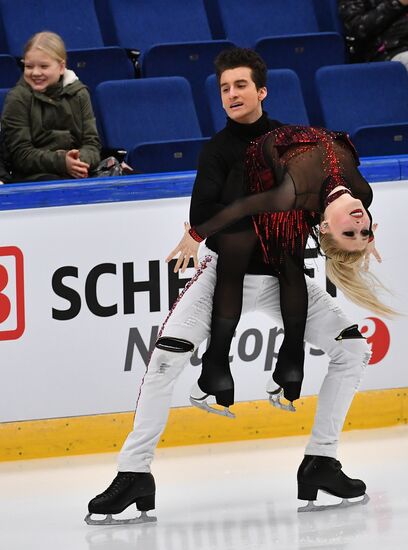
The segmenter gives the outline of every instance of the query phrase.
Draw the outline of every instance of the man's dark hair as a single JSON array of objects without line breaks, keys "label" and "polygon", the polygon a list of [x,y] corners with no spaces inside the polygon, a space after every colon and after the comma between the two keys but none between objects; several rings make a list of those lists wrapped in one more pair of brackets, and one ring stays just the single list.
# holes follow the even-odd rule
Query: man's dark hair
[{"label": "man's dark hair", "polygon": [[266,87],[267,75],[267,68],[265,63],[258,53],[251,49],[245,48],[231,48],[220,52],[214,62],[218,83],[220,82],[221,74],[226,70],[233,69],[239,67],[247,67],[251,69],[252,78],[257,88]]}]

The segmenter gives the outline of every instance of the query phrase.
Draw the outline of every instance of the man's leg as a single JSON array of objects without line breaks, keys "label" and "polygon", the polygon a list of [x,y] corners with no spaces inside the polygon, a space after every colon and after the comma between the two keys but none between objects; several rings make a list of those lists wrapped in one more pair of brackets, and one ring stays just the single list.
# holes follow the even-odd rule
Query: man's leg
[{"label": "man's leg", "polygon": [[[322,289],[311,283],[308,287],[309,306],[305,334],[305,340],[326,352],[330,359],[328,370],[319,393],[318,404],[310,440],[306,448],[304,458],[299,467],[297,475],[298,487],[298,499],[310,501],[308,505],[298,511],[307,511],[316,509],[314,502],[320,489],[342,499],[340,506],[352,504],[349,499],[356,497],[365,497],[358,502],[365,504],[368,500],[365,483],[359,479],[351,479],[342,470],[342,465],[336,459],[338,442],[345,418],[360,383],[371,354],[369,346],[358,330],[343,313],[333,298]],[[328,506],[317,507],[323,509]]]},{"label": "man's leg", "polygon": [[[133,429],[126,439],[119,456],[118,465],[118,474],[108,489],[90,501],[88,507],[90,514],[118,514],[134,502],[142,512],[154,508],[155,485],[153,477],[150,472],[150,467],[159,438],[166,425],[174,386],[177,379],[194,351],[209,334],[212,300],[216,276],[216,255],[204,249],[208,254],[201,257],[200,266],[182,292],[163,324],[139,391]],[[108,519],[107,523],[112,523],[112,519]],[[86,520],[91,521],[88,515]]]},{"label": "man's leg", "polygon": [[[345,418],[362,378],[371,353],[368,345],[357,329],[342,312],[333,298],[317,285],[308,280],[308,314],[305,332],[305,340],[328,354],[330,359],[328,370],[319,393],[318,405],[311,437],[306,449],[304,459],[298,471],[298,498],[312,501],[316,499],[319,488],[344,499],[365,495],[366,486],[361,480],[348,478],[341,470],[341,465],[336,459],[338,442]],[[280,322],[280,316],[276,310],[277,292],[276,283],[272,278],[269,284],[265,283],[261,294],[258,298],[258,308],[272,316]]]},{"label": "man's leg", "polygon": [[155,449],[168,417],[175,382],[192,355],[193,351],[208,337],[211,317],[212,297],[215,285],[216,267],[216,257],[208,254],[202,261],[192,280],[187,284],[180,297],[170,312],[159,333],[159,337],[151,357],[141,386],[136,408],[133,431],[129,434],[119,454],[118,471],[149,472]]},{"label": "man's leg", "polygon": [[353,324],[338,306],[334,299],[316,285],[311,282],[308,286],[309,303],[308,316],[305,333],[305,340],[328,354],[330,360],[328,370],[320,389],[317,409],[311,437],[306,449],[306,454],[336,458],[338,441],[346,416],[354,396],[359,386],[371,355],[370,347]]}]

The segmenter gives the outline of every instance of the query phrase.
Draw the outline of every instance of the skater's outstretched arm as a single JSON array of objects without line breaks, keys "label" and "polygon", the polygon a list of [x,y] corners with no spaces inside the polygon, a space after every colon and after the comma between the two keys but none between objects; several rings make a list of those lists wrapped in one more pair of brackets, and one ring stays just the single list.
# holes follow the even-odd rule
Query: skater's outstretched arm
[{"label": "skater's outstretched arm", "polygon": [[204,223],[195,226],[193,230],[203,239],[221,231],[236,222],[245,217],[265,212],[275,213],[289,211],[295,208],[296,198],[294,184],[290,174],[286,173],[282,181],[279,186],[263,192],[241,198],[235,201],[230,205],[226,207]]}]

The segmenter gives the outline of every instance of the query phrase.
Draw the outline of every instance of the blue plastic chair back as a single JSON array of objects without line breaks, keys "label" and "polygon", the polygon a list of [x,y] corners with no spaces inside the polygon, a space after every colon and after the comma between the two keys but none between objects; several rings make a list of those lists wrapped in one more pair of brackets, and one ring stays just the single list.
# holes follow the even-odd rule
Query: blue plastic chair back
[{"label": "blue plastic chair back", "polygon": [[315,125],[321,125],[323,120],[315,85],[314,75],[321,66],[345,63],[345,46],[343,37],[336,33],[328,32],[291,36],[274,37],[261,40],[256,44],[256,49],[265,61],[269,69],[286,68],[294,70],[299,77],[301,84],[304,98],[311,123]]},{"label": "blue plastic chair back", "polygon": [[350,133],[360,154],[364,155],[401,154],[408,152],[408,103],[407,99],[408,83],[408,74],[404,66],[398,62],[388,62],[368,63],[323,67],[316,72],[316,84],[322,108],[325,125],[331,129],[344,130]]},{"label": "blue plastic chair back", "polygon": [[68,67],[74,71],[82,82],[88,86],[91,94],[99,83],[110,80],[121,80],[130,78],[134,78],[134,66],[123,49],[116,47],[106,47],[104,48],[73,50],[68,50]]},{"label": "blue plastic chair back", "polygon": [[259,0],[255,2],[251,0],[219,0],[220,15],[227,39],[242,47],[253,47],[258,40],[265,37],[319,32],[319,29],[313,4],[310,0]]},{"label": "blue plastic chair back", "polygon": [[320,31],[331,31],[336,32],[340,34],[344,34],[344,27],[338,12],[338,0],[313,0],[315,11],[316,16],[319,26]]},{"label": "blue plastic chair back", "polygon": [[165,43],[205,41],[213,39],[211,33],[203,0],[173,0],[166,2],[158,0],[107,0],[111,17],[110,22],[116,36],[117,44],[126,49],[135,49],[141,51],[142,55],[151,47],[156,44]]},{"label": "blue plastic chair back", "polygon": [[15,56],[21,56],[25,44],[32,35],[43,30],[51,30],[62,36],[67,49],[75,49],[103,47],[104,45],[94,5],[93,0],[60,0],[52,2],[48,0],[0,0],[0,9],[9,53]]},{"label": "blue plastic chair back", "polygon": [[226,41],[211,41],[213,42],[159,45],[152,47],[147,53],[144,59],[143,70],[143,74],[148,77],[165,76],[183,76],[189,81],[191,86],[196,109],[203,135],[211,136],[212,130],[211,118],[208,108],[205,87],[205,82],[207,77],[214,72],[214,60],[220,51],[233,46],[233,44]]},{"label": "blue plastic chair back", "polygon": [[202,136],[192,96],[191,88],[187,80],[181,77],[162,77],[131,80],[113,81],[101,83],[96,89],[95,97],[107,147],[117,147],[129,150],[135,147],[138,143],[182,139],[201,138]]},{"label": "blue plastic chair back", "polygon": [[322,107],[325,123],[332,128],[345,130],[351,133],[360,126],[379,124],[396,123],[408,121],[408,74],[402,63],[386,62],[353,64],[323,67],[318,70],[316,76],[316,83]]},{"label": "blue plastic chair back", "polygon": [[0,88],[6,88],[13,87],[17,82],[22,75],[22,71],[18,66],[15,58],[9,55],[0,55]]}]

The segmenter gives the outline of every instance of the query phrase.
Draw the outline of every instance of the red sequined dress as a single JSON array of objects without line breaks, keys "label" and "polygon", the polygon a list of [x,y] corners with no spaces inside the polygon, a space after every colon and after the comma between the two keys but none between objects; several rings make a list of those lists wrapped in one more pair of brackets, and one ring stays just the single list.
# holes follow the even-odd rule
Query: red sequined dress
[{"label": "red sequined dress", "polygon": [[[213,317],[238,320],[241,312],[243,280],[249,258],[257,239],[261,242],[265,261],[271,265],[279,278],[281,310],[285,333],[274,375],[275,381],[283,386],[288,374],[290,378],[303,378],[304,347],[303,342],[307,311],[307,290],[304,272],[304,252],[309,235],[314,235],[314,227],[319,223],[321,214],[332,198],[327,196],[338,186],[343,186],[368,209],[372,199],[372,190],[357,168],[359,161],[354,148],[346,133],[328,131],[321,128],[298,126],[283,126],[260,137],[249,146],[245,160],[248,196],[237,200],[204,223],[193,228],[193,233],[203,238],[219,232],[219,255],[217,269],[217,281],[213,304]],[[239,233],[222,233],[223,229],[246,216],[252,216],[254,231],[243,231]]]}]

